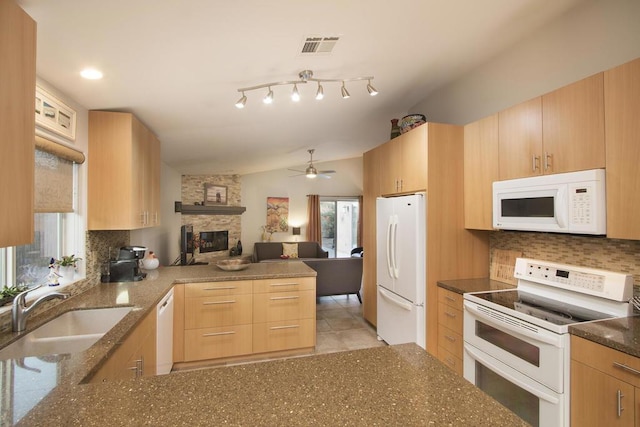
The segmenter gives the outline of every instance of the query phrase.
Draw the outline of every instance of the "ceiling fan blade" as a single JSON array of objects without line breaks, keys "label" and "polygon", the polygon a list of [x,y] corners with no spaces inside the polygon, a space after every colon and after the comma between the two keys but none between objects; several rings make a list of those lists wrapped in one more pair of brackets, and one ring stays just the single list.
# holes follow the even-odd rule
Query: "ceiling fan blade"
[{"label": "ceiling fan blade", "polygon": [[318,171],[318,174],[332,174],[337,172],[334,170],[321,170],[323,171]]}]

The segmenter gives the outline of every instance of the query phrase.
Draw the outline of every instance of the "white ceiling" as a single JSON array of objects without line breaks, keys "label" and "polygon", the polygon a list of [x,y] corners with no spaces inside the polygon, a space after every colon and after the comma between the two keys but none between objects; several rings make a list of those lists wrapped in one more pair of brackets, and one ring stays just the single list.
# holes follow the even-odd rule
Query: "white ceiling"
[{"label": "white ceiling", "polygon": [[[401,118],[414,105],[428,96],[433,90],[465,74],[571,8],[581,0],[393,0],[341,0],[319,1],[295,0],[187,0],[17,0],[38,23],[37,75],[88,109],[108,109],[134,112],[162,141],[162,161],[184,174],[250,173],[289,167],[301,167],[308,159],[307,149],[314,148],[318,162],[355,157],[388,139],[391,118]],[[270,82],[297,79],[299,71],[310,68],[318,78],[345,78],[372,74],[379,96],[369,97],[363,82],[347,83],[351,98],[341,99],[339,84],[324,84],[325,98],[321,102],[314,99],[316,84],[299,85],[302,101],[294,104],[290,99],[291,87],[274,87],[275,99],[271,106],[260,102],[267,90],[247,92],[248,102],[242,111],[233,106],[240,96],[236,89]],[[340,36],[340,40],[330,55],[303,56],[298,53],[307,35]],[[78,72],[89,66],[103,70],[104,78],[98,81],[82,80]]]}]

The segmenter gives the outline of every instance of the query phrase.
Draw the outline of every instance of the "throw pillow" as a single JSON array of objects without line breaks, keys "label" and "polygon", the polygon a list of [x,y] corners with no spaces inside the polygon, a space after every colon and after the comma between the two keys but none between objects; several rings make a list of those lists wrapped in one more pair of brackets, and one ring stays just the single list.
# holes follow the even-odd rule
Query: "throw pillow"
[{"label": "throw pillow", "polygon": [[283,255],[287,256],[290,258],[298,258],[298,244],[296,243],[282,243],[283,249]]}]

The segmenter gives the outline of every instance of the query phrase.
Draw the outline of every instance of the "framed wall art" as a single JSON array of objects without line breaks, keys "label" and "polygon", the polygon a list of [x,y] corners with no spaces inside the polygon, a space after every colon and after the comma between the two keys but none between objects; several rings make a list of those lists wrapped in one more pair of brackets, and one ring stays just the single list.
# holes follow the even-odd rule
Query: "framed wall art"
[{"label": "framed wall art", "polygon": [[205,205],[227,205],[227,188],[228,187],[214,184],[205,184],[205,197],[204,199]]},{"label": "framed wall art", "polygon": [[75,141],[76,127],[76,112],[61,101],[37,85],[36,89],[35,110],[35,117],[36,125],[62,136],[72,141]]}]

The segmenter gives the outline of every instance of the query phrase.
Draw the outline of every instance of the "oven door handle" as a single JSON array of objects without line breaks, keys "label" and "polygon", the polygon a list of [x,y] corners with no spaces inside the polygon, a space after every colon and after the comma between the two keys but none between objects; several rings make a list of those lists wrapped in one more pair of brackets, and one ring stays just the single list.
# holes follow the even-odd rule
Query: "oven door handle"
[{"label": "oven door handle", "polygon": [[491,363],[491,361],[471,346],[465,343],[464,349],[473,359],[479,362],[500,376],[517,386],[529,392],[537,397],[550,403],[556,405],[559,403],[559,399],[555,396],[544,392],[526,383],[503,371],[498,367]]},{"label": "oven door handle", "polygon": [[532,339],[533,340],[558,347],[559,346],[557,337],[549,337],[544,335],[531,332],[526,329],[515,329],[504,323],[502,323],[478,310],[477,306],[466,301],[464,301],[464,308],[471,313],[472,316],[479,318],[487,322],[491,326],[498,328],[504,332]]}]

